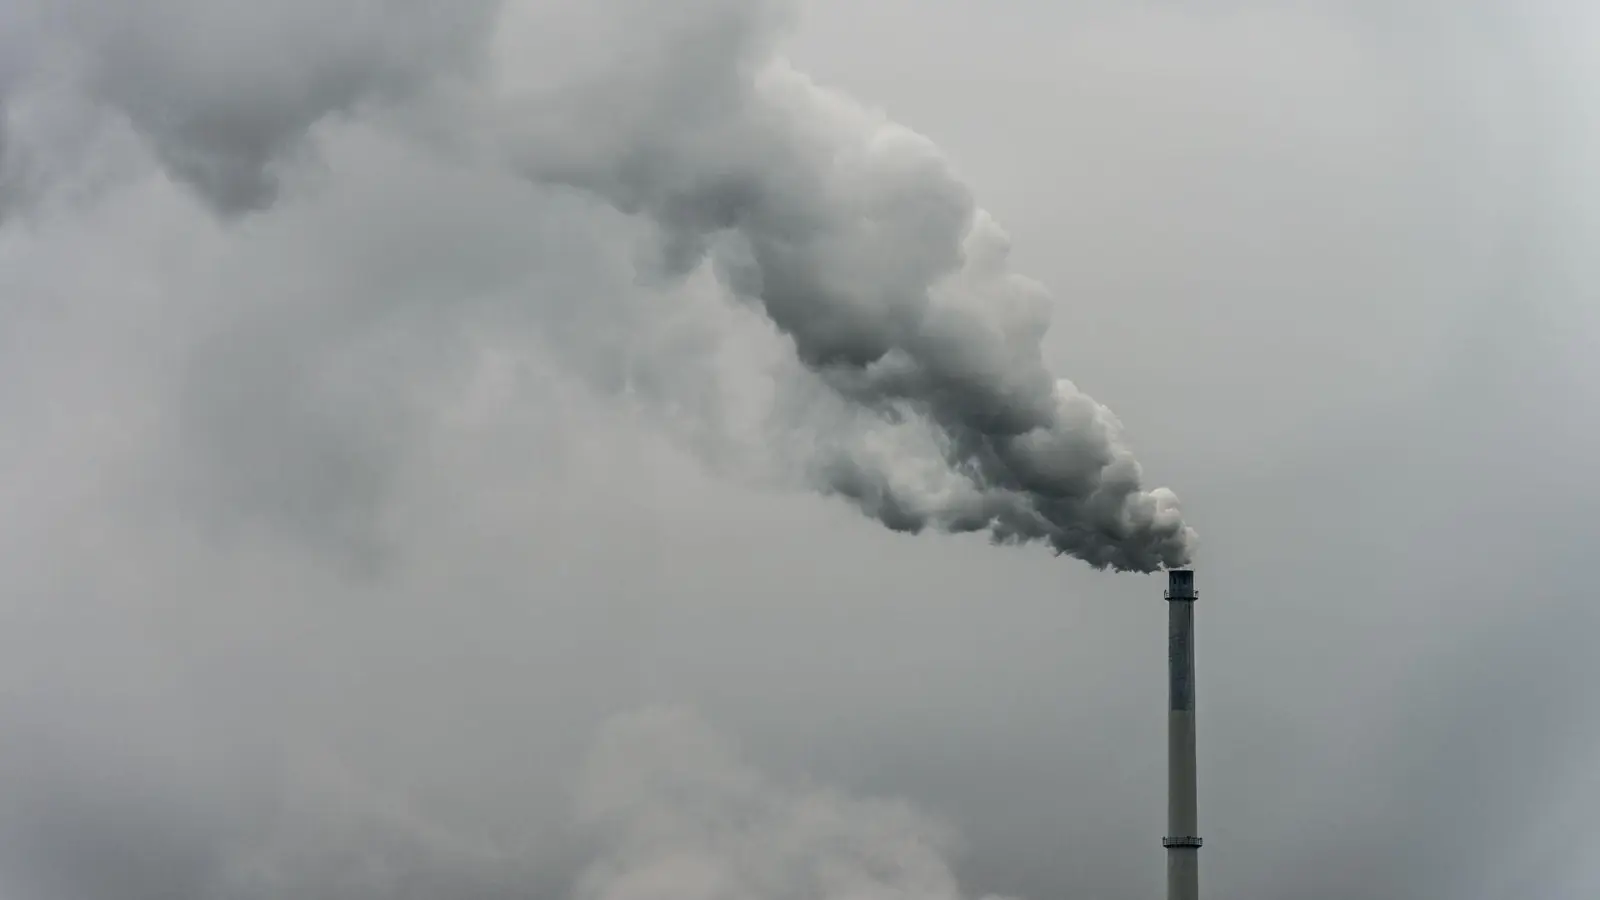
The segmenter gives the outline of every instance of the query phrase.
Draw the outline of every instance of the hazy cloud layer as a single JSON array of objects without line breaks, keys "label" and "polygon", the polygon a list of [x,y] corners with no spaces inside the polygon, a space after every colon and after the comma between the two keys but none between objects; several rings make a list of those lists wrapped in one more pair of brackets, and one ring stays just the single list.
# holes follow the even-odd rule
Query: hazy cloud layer
[{"label": "hazy cloud layer", "polygon": [[947,827],[898,802],[858,800],[827,789],[798,789],[777,783],[742,760],[733,748],[694,716],[681,710],[659,709],[623,717],[607,726],[579,784],[579,823],[604,849],[579,877],[573,895],[586,900],[626,900],[630,898],[960,898],[962,894],[942,855],[951,840]]},{"label": "hazy cloud layer", "polygon": [[[1124,461],[1114,420],[1044,372],[1060,371],[1119,411],[1144,463],[1205,528],[1198,649],[1204,890],[1222,897],[1592,897],[1596,870],[1571,844],[1600,788],[1589,774],[1600,715],[1584,692],[1600,381],[1592,235],[1600,217],[1591,14],[1557,4],[1230,5],[1226,10],[1028,2],[585,3],[499,4],[14,3],[0,12],[0,684],[0,894],[35,900],[300,896],[621,897],[640,884],[702,894],[856,887],[873,895],[1141,898],[1160,894],[1163,772],[1162,586],[967,537],[898,534],[803,485],[844,493],[888,525],[965,529],[991,509],[1001,536],[1076,539],[1033,513],[1088,523],[1080,556],[1138,568],[1172,561],[1189,537]],[[1060,460],[1112,462],[1034,472],[1058,425],[1091,440]],[[615,714],[664,702],[697,708],[743,748],[737,754],[686,713]],[[1079,489],[1092,469],[1098,488],[1053,508],[1034,475]]]}]

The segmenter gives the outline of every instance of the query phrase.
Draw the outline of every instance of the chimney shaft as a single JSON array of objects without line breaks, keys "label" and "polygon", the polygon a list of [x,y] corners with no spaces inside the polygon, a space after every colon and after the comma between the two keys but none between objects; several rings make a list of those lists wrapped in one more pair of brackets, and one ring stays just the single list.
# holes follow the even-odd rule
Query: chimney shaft
[{"label": "chimney shaft", "polygon": [[1195,707],[1193,613],[1196,597],[1192,570],[1170,570],[1166,598],[1169,604],[1169,685],[1168,826],[1163,845],[1167,850],[1167,900],[1198,900],[1198,851],[1202,842],[1198,835],[1195,736]]}]

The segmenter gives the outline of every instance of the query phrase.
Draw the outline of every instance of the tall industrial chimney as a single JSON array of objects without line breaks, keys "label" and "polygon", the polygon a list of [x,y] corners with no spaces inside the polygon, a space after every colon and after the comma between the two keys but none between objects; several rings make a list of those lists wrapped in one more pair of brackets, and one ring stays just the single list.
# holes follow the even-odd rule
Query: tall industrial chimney
[{"label": "tall industrial chimney", "polygon": [[1166,598],[1169,604],[1169,685],[1168,824],[1163,844],[1167,851],[1167,900],[1198,900],[1198,851],[1203,841],[1198,835],[1195,735],[1195,707],[1193,613],[1196,597],[1193,570],[1170,570]]}]

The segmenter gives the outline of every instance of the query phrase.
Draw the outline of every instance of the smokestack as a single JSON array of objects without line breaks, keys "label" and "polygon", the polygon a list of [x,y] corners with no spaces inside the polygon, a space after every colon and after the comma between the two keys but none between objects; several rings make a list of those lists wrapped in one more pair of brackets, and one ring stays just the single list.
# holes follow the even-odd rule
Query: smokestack
[{"label": "smokestack", "polygon": [[1195,704],[1193,625],[1193,612],[1196,596],[1193,570],[1170,570],[1166,598],[1169,604],[1169,685],[1168,826],[1162,845],[1167,849],[1167,900],[1198,900],[1198,851],[1203,841],[1198,835],[1195,735]]}]

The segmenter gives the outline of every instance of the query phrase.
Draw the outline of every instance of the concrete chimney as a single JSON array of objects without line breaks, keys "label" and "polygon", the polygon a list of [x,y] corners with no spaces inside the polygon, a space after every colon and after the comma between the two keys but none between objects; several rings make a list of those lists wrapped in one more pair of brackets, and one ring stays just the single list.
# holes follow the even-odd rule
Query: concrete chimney
[{"label": "concrete chimney", "polygon": [[1198,900],[1198,851],[1202,843],[1198,834],[1195,735],[1195,708],[1193,612],[1197,596],[1192,570],[1170,570],[1166,598],[1169,604],[1169,688],[1168,823],[1163,845],[1167,851],[1167,900]]}]

